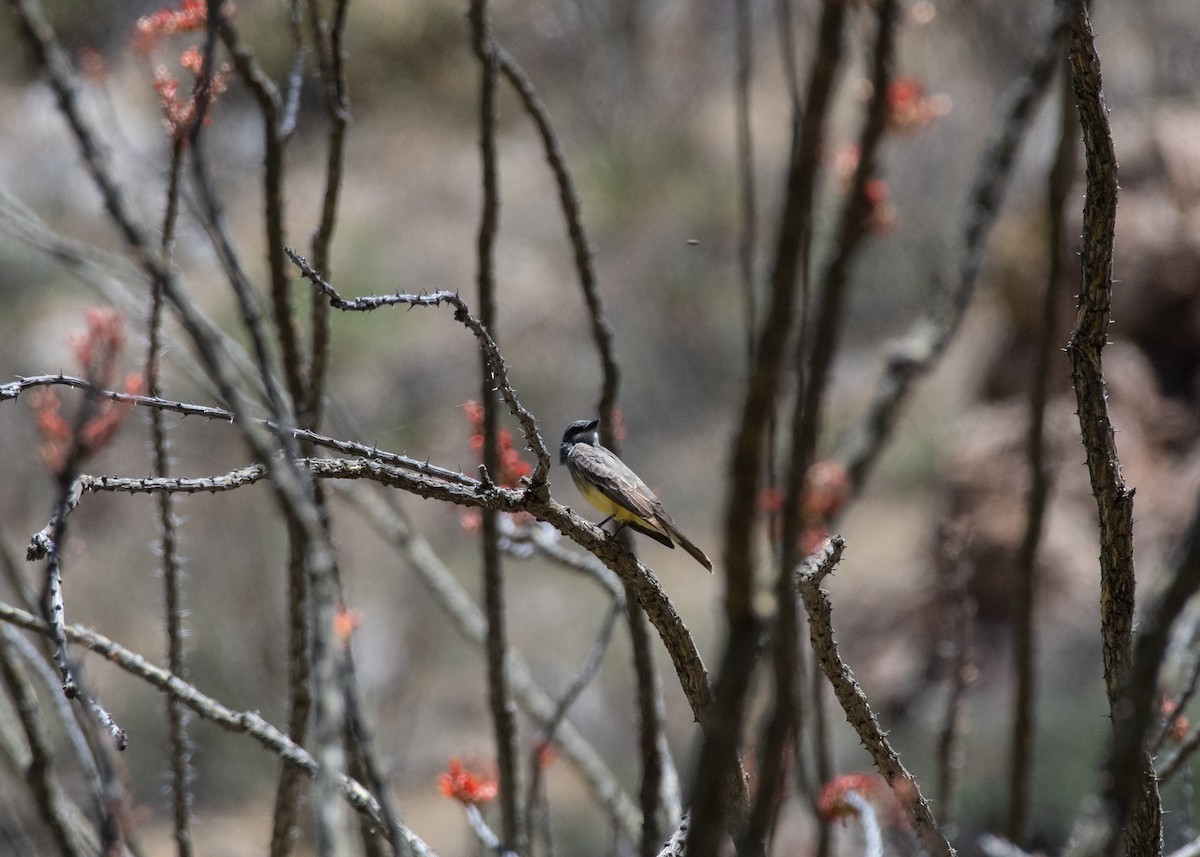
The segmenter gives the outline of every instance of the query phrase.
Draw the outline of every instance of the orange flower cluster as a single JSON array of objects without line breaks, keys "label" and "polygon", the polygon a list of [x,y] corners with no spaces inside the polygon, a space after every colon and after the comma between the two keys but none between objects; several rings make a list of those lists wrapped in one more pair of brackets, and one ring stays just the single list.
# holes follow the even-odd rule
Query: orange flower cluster
[{"label": "orange flower cluster", "polygon": [[[110,442],[132,404],[106,399],[97,403],[92,414],[76,429],[62,414],[57,392],[49,387],[30,392],[29,398],[42,444],[40,455],[47,468],[60,475],[72,458],[81,463]],[[72,348],[83,375],[90,384],[99,389],[110,389],[115,378],[118,359],[125,344],[125,332],[121,317],[116,311],[93,308],[86,313],[87,333],[72,338]],[[124,392],[130,395],[140,394],[142,387],[141,373],[130,373],[125,377]]]},{"label": "orange flower cluster", "polygon": [[886,126],[893,133],[908,134],[916,133],[929,127],[935,120],[949,112],[951,105],[949,97],[945,95],[930,96],[926,94],[924,84],[915,77],[902,77],[891,81],[888,88],[886,101],[887,105]]},{"label": "orange flower cluster", "polygon": [[[164,116],[164,123],[172,139],[180,143],[185,140],[199,112],[198,85],[203,69],[203,56],[195,45],[184,49],[178,63],[194,77],[191,93],[185,97],[180,93],[181,81],[163,64],[155,69],[153,86],[158,96]],[[148,54],[155,50],[162,38],[205,29],[206,23],[206,4],[201,0],[184,0],[179,10],[163,9],[151,15],[140,17],[135,26],[134,47],[139,53]],[[202,100],[205,113],[228,85],[231,72],[228,66],[223,66],[212,75]]]},{"label": "orange flower cluster", "polygon": [[495,778],[470,771],[463,766],[457,757],[450,760],[448,770],[439,776],[439,789],[444,796],[456,799],[464,804],[477,806],[492,801],[498,794],[498,784]]},{"label": "orange flower cluster", "polygon": [[[889,83],[885,101],[886,114],[885,122],[888,132],[900,135],[912,135],[927,129],[936,119],[950,113],[952,102],[948,95],[927,95],[924,85],[919,79],[910,76],[896,78]],[[891,234],[898,220],[897,208],[889,198],[889,188],[885,179],[872,177],[868,180],[863,189],[867,228],[873,235],[884,236]],[[852,178],[860,160],[860,151],[857,144],[849,143],[837,149],[833,157],[833,172],[844,194],[849,192]]]},{"label": "orange flower cluster", "polygon": [[[897,221],[897,211],[889,196],[889,189],[886,180],[878,178],[871,178],[866,181],[863,190],[863,197],[867,208],[865,216],[868,230],[879,237],[891,234]],[[860,147],[854,143],[848,143],[839,149],[834,159],[833,171],[841,186],[843,193],[848,193],[860,159]]]},{"label": "orange flower cluster", "polygon": [[[531,465],[521,459],[520,454],[514,447],[511,433],[506,429],[499,430],[500,460],[500,474],[492,474],[503,487],[516,488],[521,478],[529,476],[533,469]],[[483,429],[483,405],[474,401],[468,401],[462,407],[468,419],[472,424],[473,430],[469,443],[472,450],[482,456],[484,442]]]},{"label": "orange flower cluster", "polygon": [[360,627],[363,621],[363,614],[361,610],[347,607],[343,602],[336,605],[333,621],[333,630],[334,638],[343,645],[349,645],[351,637],[356,630]]},{"label": "orange flower cluster", "polygon": [[135,24],[134,46],[139,52],[147,54],[155,48],[161,39],[182,33],[203,30],[207,22],[205,0],[183,0],[179,10],[163,9],[149,15],[140,17]]},{"label": "orange flower cluster", "polygon": [[804,518],[807,528],[802,537],[802,551],[808,555],[818,549],[828,535],[833,520],[849,500],[851,489],[848,475],[842,465],[830,460],[813,463],[806,475],[806,488],[804,500]]},{"label": "orange flower cluster", "polygon": [[854,792],[865,798],[871,798],[879,788],[880,780],[875,776],[870,774],[857,773],[838,776],[823,787],[818,804],[818,813],[828,821],[858,817],[859,811],[845,799],[848,792]]},{"label": "orange flower cluster", "polygon": [[[848,475],[841,465],[829,459],[814,463],[808,470],[803,501],[803,514],[806,525],[805,531],[801,536],[801,550],[807,555],[819,548],[828,534],[833,519],[841,510],[849,499],[851,488]],[[768,488],[759,493],[758,502],[759,511],[770,514],[782,511],[786,497],[780,488]],[[778,540],[782,535],[772,529],[771,537]]]},{"label": "orange flower cluster", "polygon": [[1178,703],[1164,694],[1160,703],[1160,711],[1163,722],[1169,729],[1167,736],[1170,740],[1178,744],[1183,742],[1187,737],[1190,730],[1190,722],[1186,715],[1178,711]]}]

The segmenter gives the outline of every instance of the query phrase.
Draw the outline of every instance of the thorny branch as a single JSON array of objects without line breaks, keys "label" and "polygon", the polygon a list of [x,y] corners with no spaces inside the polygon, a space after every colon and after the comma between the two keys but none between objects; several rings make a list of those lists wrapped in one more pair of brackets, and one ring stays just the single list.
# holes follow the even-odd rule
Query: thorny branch
[{"label": "thorny branch", "polygon": [[1127,855],[1145,857],[1161,852],[1161,804],[1153,764],[1146,747],[1148,720],[1144,709],[1150,702],[1135,696],[1136,705],[1121,701],[1131,659],[1135,590],[1133,539],[1133,490],[1126,486],[1117,452],[1115,432],[1109,416],[1101,354],[1107,340],[1113,287],[1112,273],[1117,201],[1117,163],[1102,89],[1101,68],[1085,3],[1077,2],[1067,35],[1068,56],[1075,98],[1084,138],[1086,191],[1083,217],[1081,285],[1076,322],[1067,347],[1089,477],[1098,512],[1100,547],[1100,619],[1105,680],[1113,720],[1115,753],[1111,762],[1109,796],[1114,817],[1110,820],[1103,853],[1115,853],[1119,831],[1125,835]]},{"label": "thorny branch", "polygon": [[[64,629],[69,640],[90,650],[131,675],[178,699],[202,718],[232,732],[247,734],[285,763],[301,768],[311,776],[316,774],[317,762],[307,750],[297,745],[257,713],[230,709],[168,671],[152,664],[142,657],[89,628],[70,624]],[[343,774],[337,777],[337,785],[349,805],[376,824],[383,825],[384,821],[377,801],[363,785]],[[0,601],[0,621],[43,635],[50,634],[46,623],[25,611]],[[404,829],[404,838],[416,857],[434,857],[433,852],[411,831]]]},{"label": "thorny branch", "polygon": [[538,463],[531,480],[531,490],[544,491],[550,464],[549,454],[540,436],[535,416],[523,406],[509,380],[507,365],[496,343],[482,323],[470,314],[467,304],[457,293],[444,290],[419,295],[405,294],[363,297],[351,300],[343,299],[333,287],[298,254],[288,248],[287,253],[306,278],[321,291],[335,308],[348,311],[370,311],[384,307],[401,305],[425,307],[448,303],[455,308],[454,318],[465,325],[476,337],[493,373],[499,392],[513,415],[520,423],[529,448],[533,451]]},{"label": "thorny branch", "polygon": [[797,572],[796,583],[810,621],[811,642],[821,668],[830,682],[850,724],[854,727],[879,770],[908,809],[922,844],[933,857],[952,857],[956,853],[939,829],[936,821],[915,779],[902,764],[850,669],[841,659],[833,633],[830,603],[820,584],[839,562],[844,548],[844,541],[838,536],[831,536],[823,548],[803,563]]}]

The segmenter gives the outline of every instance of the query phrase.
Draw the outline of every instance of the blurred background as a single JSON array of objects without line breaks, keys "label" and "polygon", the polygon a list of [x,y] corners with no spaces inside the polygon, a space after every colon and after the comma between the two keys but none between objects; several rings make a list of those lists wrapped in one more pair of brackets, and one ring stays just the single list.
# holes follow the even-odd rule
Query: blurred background
[{"label": "blurred background", "polygon": [[[575,181],[622,373],[623,457],[661,496],[682,530],[716,558],[732,430],[744,395],[746,318],[740,286],[733,4],[659,0],[508,0],[489,5],[496,38],[525,67],[553,119]],[[837,527],[849,547],[830,588],[840,647],[912,772],[931,784],[946,705],[947,581],[964,568],[974,619],[953,806],[934,806],[967,851],[976,833],[1003,829],[1009,752],[1014,557],[1025,519],[1028,392],[1046,272],[1044,193],[1061,113],[1055,83],[1026,141],[1002,217],[991,237],[976,298],[953,345],[910,403],[880,467]],[[1112,336],[1104,361],[1125,478],[1136,490],[1136,568],[1151,588],[1189,516],[1200,482],[1197,368],[1200,363],[1200,21],[1190,0],[1152,0],[1142,4],[1097,4],[1094,17],[1121,176]],[[476,120],[478,79],[462,3],[351,3],[345,50],[352,119],[331,279],[344,296],[453,289],[473,303],[480,178]],[[1049,30],[1050,3],[916,3],[907,4],[895,74],[919,83],[931,120],[883,144],[887,205],[856,265],[822,454],[832,457],[870,399],[887,350],[931,304],[936,278],[957,270],[967,192],[1004,100]],[[0,378],[75,370],[69,342],[93,304],[121,307],[131,330],[128,370],[140,368],[147,303],[46,86],[37,79],[7,14],[0,38]],[[437,776],[453,756],[485,770],[494,762],[480,650],[462,639],[399,556],[353,509],[335,500],[334,529],[349,605],[363,612],[355,650],[377,737],[405,822],[444,856],[476,850],[458,805],[438,795]],[[1099,652],[1095,521],[1064,354],[1054,363],[1047,429],[1054,483],[1037,588],[1038,699],[1033,833],[1038,847],[1061,846],[1080,802],[1091,789],[1109,727]],[[595,415],[600,373],[556,195],[534,128],[506,86],[499,104],[500,223],[496,330],[516,387],[552,446],[570,420]],[[284,723],[286,537],[266,487],[180,499],[190,677],[223,703]],[[328,432],[472,473],[476,465],[463,403],[479,397],[475,341],[445,310],[334,315]],[[160,221],[169,146],[152,80],[159,64],[175,67],[186,40],[135,50],[135,22],[156,4],[58,0],[46,8],[85,76],[83,104],[104,131],[129,196],[147,224]],[[152,501],[146,496],[92,496],[76,511],[65,565],[68,621],[86,624],[159,662],[164,651]],[[584,663],[607,606],[597,586],[542,562],[508,561],[510,635],[546,691],[561,694]],[[197,854],[262,854],[268,839],[276,762],[246,739],[194,721]],[[765,280],[790,139],[790,107],[775,3],[750,2],[754,44],[751,106],[758,223],[757,281]],[[124,760],[146,854],[168,853],[170,832],[163,703],[153,690],[90,658],[86,674],[131,737]],[[214,107],[209,150],[240,249],[257,282],[266,283],[261,247],[261,122],[248,93],[235,81]],[[0,535],[13,557],[47,521],[54,490],[26,401],[0,404]],[[634,791],[636,718],[628,637],[619,632],[601,670],[570,716]],[[863,76],[874,19],[863,7],[852,13],[850,52],[829,134],[814,253],[818,266],[841,198],[836,155],[856,137],[867,88]],[[290,243],[304,251],[319,220],[326,124],[311,68],[288,158],[287,219]],[[711,669],[723,643],[719,575],[709,578],[684,554],[641,539],[637,546],[677,605]],[[576,776],[561,762],[547,770],[559,853],[596,854],[611,836]],[[216,475],[250,462],[236,432],[223,424],[168,418],[176,473]],[[457,508],[397,498],[464,587],[479,592],[479,548]],[[184,215],[175,256],[195,299],[232,330],[236,310],[202,229]],[[236,24],[264,66],[282,81],[291,55],[285,3],[240,3]],[[149,471],[145,415],[137,413],[88,471],[141,476]],[[661,649],[670,744],[686,785],[699,735]],[[170,328],[164,396],[210,404],[177,330]],[[1189,837],[1196,807],[1186,778],[1164,788],[1168,849]],[[1058,343],[1065,345],[1073,317],[1082,181],[1075,184]],[[870,761],[828,698],[837,772],[870,769]],[[803,83],[819,6],[800,0],[791,7]],[[810,849],[804,813],[792,812],[778,836],[779,854]],[[30,812],[20,781],[0,786],[0,815]],[[571,482],[555,467],[551,489],[561,502],[581,506]],[[297,280],[296,304],[308,306],[308,288]]]}]

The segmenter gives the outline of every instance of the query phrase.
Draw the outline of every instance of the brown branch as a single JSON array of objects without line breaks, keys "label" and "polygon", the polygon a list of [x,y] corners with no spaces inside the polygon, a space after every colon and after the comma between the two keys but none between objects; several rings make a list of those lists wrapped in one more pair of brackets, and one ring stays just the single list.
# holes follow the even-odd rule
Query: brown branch
[{"label": "brown branch", "polygon": [[13,641],[12,631],[7,627],[0,627],[0,671],[24,733],[29,752],[28,763],[22,773],[32,792],[39,812],[64,857],[78,857],[87,853],[66,816],[66,798],[54,774],[52,744],[45,728],[45,719],[40,709],[35,692],[16,653],[11,648]]},{"label": "brown branch", "polygon": [[491,382],[495,385],[512,414],[520,423],[526,440],[538,462],[531,480],[531,488],[536,491],[544,491],[551,460],[539,432],[535,416],[523,406],[509,379],[507,365],[495,341],[483,322],[471,315],[466,303],[457,293],[444,290],[419,295],[401,294],[362,297],[350,300],[345,299],[302,257],[288,248],[287,253],[306,278],[325,294],[335,308],[347,311],[371,311],[384,307],[403,305],[414,307],[434,307],[447,302],[455,309],[454,319],[461,322],[475,335],[492,374]]},{"label": "brown branch", "polygon": [[554,176],[581,289],[590,320],[593,342],[600,357],[602,375],[601,390],[597,410],[601,420],[602,442],[611,449],[616,449],[611,431],[620,375],[613,342],[613,333],[605,315],[597,286],[591,251],[584,227],[577,191],[558,137],[546,109],[528,77],[515,59],[493,40],[492,45],[502,74],[509,80],[538,131],[548,163]]},{"label": "brown branch", "polygon": [[[486,621],[475,602],[437,556],[428,542],[414,532],[405,520],[379,497],[357,489],[352,483],[339,485],[339,490],[365,514],[368,521],[388,542],[395,545],[432,597],[451,619],[453,625],[464,638],[481,647],[486,637]],[[597,801],[607,811],[627,839],[635,842],[640,825],[636,806],[622,790],[616,777],[568,719],[564,720],[555,732],[555,742],[567,760],[573,764]],[[518,650],[510,647],[505,661],[514,698],[541,727],[547,725],[555,710],[555,702],[537,686],[525,661]],[[577,567],[582,571],[593,573],[611,595],[622,598],[624,590],[615,575],[590,554],[572,554],[561,547],[557,541],[535,537],[539,550],[552,555],[558,563],[570,559],[581,559]]]},{"label": "brown branch", "polygon": [[934,804],[942,808],[942,823],[950,827],[954,823],[955,795],[958,774],[963,765],[962,759],[965,701],[973,670],[971,644],[976,604],[971,594],[971,580],[976,570],[962,556],[961,545],[953,539],[946,547],[946,563],[948,570],[944,581],[943,612],[949,625],[944,641],[949,657],[943,657],[948,663],[948,685],[942,722],[937,737],[937,780],[935,784]]},{"label": "brown branch", "polygon": [[755,348],[754,337],[758,321],[757,314],[755,258],[757,247],[757,204],[754,169],[755,165],[753,138],[750,118],[751,110],[751,88],[753,73],[754,40],[749,0],[736,0],[734,7],[736,62],[734,85],[736,124],[735,140],[739,195],[738,263],[745,318],[745,330],[748,362],[753,360]]},{"label": "brown branch", "polygon": [[[233,22],[225,15],[218,13],[213,22],[233,60],[236,71],[256,99],[263,126],[263,167],[264,239],[270,278],[270,302],[279,345],[282,368],[293,410],[301,408],[306,400],[303,362],[300,351],[298,325],[292,308],[290,283],[284,251],[285,241],[284,187],[287,107],[276,86],[261,68],[253,54],[241,41]],[[235,291],[240,290],[240,266],[236,262],[232,243],[225,235],[221,216],[215,205],[215,196],[209,189],[209,178],[200,176],[204,155],[195,148],[200,127],[197,123],[193,144],[198,189],[210,222],[210,232],[215,232],[218,252],[225,264]],[[253,334],[254,328],[245,309],[246,299],[238,294],[247,326]],[[210,0],[210,10],[223,6],[223,0]],[[211,75],[212,64],[209,60],[204,67]],[[294,57],[302,63],[302,54],[296,50]],[[265,372],[265,364],[260,363],[260,370]]]},{"label": "brown branch", "polygon": [[855,729],[878,769],[909,813],[918,837],[926,851],[934,857],[953,857],[955,852],[941,832],[916,780],[903,765],[889,741],[867,699],[848,666],[842,661],[834,638],[828,594],[820,589],[820,583],[840,561],[845,544],[839,536],[831,536],[822,550],[810,557],[799,569],[796,576],[796,584],[810,620],[811,642],[821,668],[830,682],[851,726]]},{"label": "brown branch", "polygon": [[[1114,752],[1109,775],[1118,778],[1108,789],[1115,813],[1105,853],[1115,852],[1118,830],[1125,835],[1128,855],[1155,855],[1161,852],[1161,807],[1153,765],[1145,746],[1148,715],[1135,705],[1120,705],[1131,653],[1135,594],[1133,539],[1133,493],[1123,479],[1105,393],[1101,354],[1107,340],[1112,294],[1112,271],[1117,199],[1117,165],[1102,88],[1101,69],[1085,4],[1078,2],[1068,33],[1068,54],[1076,103],[1084,136],[1086,182],[1082,242],[1082,279],[1076,323],[1067,347],[1089,477],[1098,508],[1101,582],[1100,603],[1104,671],[1114,728]],[[1145,665],[1157,671],[1157,662]]]},{"label": "brown branch", "polygon": [[997,132],[982,155],[962,217],[963,231],[955,287],[944,295],[940,286],[935,287],[935,309],[912,324],[910,331],[888,357],[874,400],[849,436],[843,453],[854,494],[860,492],[888,441],[902,407],[917,380],[930,371],[954,337],[973,297],[987,237],[998,215],[1013,169],[1018,148],[1028,131],[1043,96],[1061,61],[1063,39],[1070,3],[1060,1],[1054,23],[1025,74],[1010,91]]},{"label": "brown branch", "polygon": [[[143,657],[85,626],[70,625],[65,628],[68,640],[99,655],[125,672],[178,699],[203,719],[231,732],[248,735],[285,764],[299,767],[311,776],[317,773],[318,763],[312,754],[286,737],[283,733],[255,712],[237,711],[229,708],[168,671],[152,664]],[[336,783],[347,803],[358,812],[377,824],[383,824],[383,819],[377,801],[362,784],[344,775],[338,775]],[[0,621],[43,635],[49,635],[50,631],[46,623],[29,613],[0,600]],[[433,852],[411,830],[403,829],[406,843],[418,857],[433,857]]]},{"label": "brown branch", "polygon": [[[325,188],[323,196],[320,221],[312,240],[312,251],[315,269],[329,273],[333,270],[331,248],[341,191],[344,168],[346,133],[350,117],[342,59],[342,42],[347,14],[348,0],[337,0],[331,24],[321,16],[318,0],[309,0],[308,4],[314,45],[322,86],[322,98],[329,125]],[[322,402],[330,348],[330,308],[324,301],[313,301],[310,315],[311,337],[311,353],[308,377],[308,397],[302,409],[301,422],[314,428],[319,426],[322,413]]]},{"label": "brown branch", "polygon": [[[163,492],[156,499],[160,562],[163,584],[168,670],[177,675],[184,676],[181,570],[178,555],[178,534],[171,493]],[[169,741],[174,834],[179,857],[189,857],[193,852],[190,828],[190,797],[189,790],[191,746],[187,732],[185,710],[177,700],[168,697],[166,701]],[[180,195],[180,185],[185,147],[181,136],[173,135],[168,184],[160,247],[163,264],[169,266],[174,242]],[[145,384],[149,397],[158,398],[160,389],[160,356],[164,299],[161,281],[151,282],[151,295],[145,367]],[[149,415],[154,477],[167,477],[171,469],[162,409],[150,408]]]},{"label": "brown branch", "polygon": [[[497,512],[489,508],[482,511],[481,544],[484,609],[489,624],[485,646],[488,701],[496,740],[502,849],[522,853],[527,849],[528,836],[520,806],[518,739],[515,711],[504,668],[504,653],[508,647],[502,555],[500,551]],[[499,65],[490,36],[485,0],[471,0],[468,15],[473,49],[480,64],[479,134],[482,194],[480,218],[477,234],[477,281],[480,326],[494,332],[496,320],[496,288],[494,268],[494,250],[499,220],[499,195],[496,132],[496,95]],[[483,467],[486,480],[500,473],[499,423],[494,391],[492,359],[485,353],[480,355],[483,451]],[[539,458],[538,481],[545,478]]]},{"label": "brown branch", "polygon": [[758,334],[745,397],[735,435],[725,507],[724,538],[725,610],[730,635],[716,685],[716,706],[711,722],[705,722],[705,739],[698,762],[687,848],[696,857],[716,855],[728,819],[740,828],[748,808],[744,783],[732,782],[741,723],[744,713],[742,704],[759,650],[761,628],[753,607],[755,556],[754,545],[759,492],[768,455],[768,429],[775,411],[786,347],[795,322],[797,281],[803,270],[811,231],[813,188],[834,79],[840,63],[846,5],[838,0],[825,0],[804,112],[795,105],[791,155],[788,167],[787,188],[771,270],[769,302]]},{"label": "brown branch", "polygon": [[1047,184],[1047,254],[1049,261],[1030,397],[1030,413],[1026,447],[1030,478],[1026,525],[1017,556],[1013,666],[1016,687],[1010,749],[1011,761],[1007,839],[1025,845],[1032,788],[1034,750],[1037,736],[1035,717],[1036,669],[1035,649],[1036,563],[1052,479],[1045,452],[1044,425],[1054,341],[1058,325],[1058,307],[1064,270],[1066,201],[1076,169],[1076,146],[1074,107],[1070,90],[1070,79],[1063,69],[1059,139]]}]

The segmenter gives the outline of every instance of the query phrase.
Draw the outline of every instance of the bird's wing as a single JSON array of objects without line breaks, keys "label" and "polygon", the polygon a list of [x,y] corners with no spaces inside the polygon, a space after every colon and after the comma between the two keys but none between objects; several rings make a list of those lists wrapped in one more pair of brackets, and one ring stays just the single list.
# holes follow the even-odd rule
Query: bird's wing
[{"label": "bird's wing", "polygon": [[605,448],[581,443],[575,445],[569,454],[576,473],[615,504],[648,522],[653,522],[662,509],[662,504],[648,486],[626,465],[614,454]]}]

